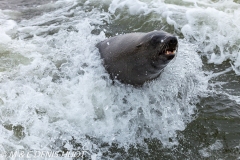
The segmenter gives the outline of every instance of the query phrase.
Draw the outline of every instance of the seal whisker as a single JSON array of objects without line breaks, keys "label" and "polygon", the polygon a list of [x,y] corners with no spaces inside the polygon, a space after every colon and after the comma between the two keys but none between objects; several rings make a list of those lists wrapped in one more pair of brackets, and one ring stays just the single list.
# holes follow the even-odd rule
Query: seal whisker
[{"label": "seal whisker", "polygon": [[169,47],[169,45],[167,43],[164,49],[165,51],[166,52]]},{"label": "seal whisker", "polygon": [[159,49],[159,55],[162,53],[160,51],[162,51],[166,52],[165,48],[166,50],[166,43],[163,43],[163,45],[161,45]]},{"label": "seal whisker", "polygon": [[162,45],[161,45],[159,49],[161,50],[165,47],[165,43]]},{"label": "seal whisker", "polygon": [[165,35],[163,39],[164,42],[169,36],[167,35]]}]

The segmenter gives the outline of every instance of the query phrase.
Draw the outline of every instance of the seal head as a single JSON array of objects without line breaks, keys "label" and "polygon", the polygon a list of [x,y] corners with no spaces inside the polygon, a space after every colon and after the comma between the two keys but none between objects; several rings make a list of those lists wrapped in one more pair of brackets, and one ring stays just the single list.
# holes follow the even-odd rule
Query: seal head
[{"label": "seal head", "polygon": [[101,42],[97,44],[99,50],[104,63],[106,69],[110,75],[112,79],[117,79],[124,83],[131,84],[136,86],[144,84],[147,81],[157,78],[170,61],[176,56],[176,52],[178,48],[178,41],[176,37],[166,32],[162,31],[153,31],[146,33],[131,33],[112,37]]}]

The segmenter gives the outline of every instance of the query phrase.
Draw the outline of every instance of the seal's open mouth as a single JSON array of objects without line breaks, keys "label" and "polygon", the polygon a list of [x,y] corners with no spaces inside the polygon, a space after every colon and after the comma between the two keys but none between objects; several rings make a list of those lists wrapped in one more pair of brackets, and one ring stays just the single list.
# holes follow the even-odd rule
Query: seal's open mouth
[{"label": "seal's open mouth", "polygon": [[165,50],[165,55],[169,56],[168,57],[168,59],[170,59],[174,58],[175,54],[175,53],[177,49],[178,42],[176,37],[169,37],[167,40],[167,46]]},{"label": "seal's open mouth", "polygon": [[167,60],[171,60],[175,57],[175,53],[177,49],[175,47],[173,48],[169,48],[165,50],[165,53]]},{"label": "seal's open mouth", "polygon": [[176,37],[174,36],[171,36],[167,37],[164,41],[160,43],[160,51],[159,55],[163,55],[164,59],[168,60],[172,60],[175,56],[177,51],[178,46],[178,42]]},{"label": "seal's open mouth", "polygon": [[165,54],[168,55],[174,55],[176,51],[176,49],[174,50],[166,50]]}]

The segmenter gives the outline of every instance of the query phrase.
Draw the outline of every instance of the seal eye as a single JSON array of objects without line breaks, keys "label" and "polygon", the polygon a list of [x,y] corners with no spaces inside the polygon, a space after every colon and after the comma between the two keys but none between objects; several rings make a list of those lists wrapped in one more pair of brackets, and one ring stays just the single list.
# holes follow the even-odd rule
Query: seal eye
[{"label": "seal eye", "polygon": [[150,42],[151,44],[154,48],[158,46],[161,42],[161,36],[157,35],[153,35],[155,36],[152,36]]}]

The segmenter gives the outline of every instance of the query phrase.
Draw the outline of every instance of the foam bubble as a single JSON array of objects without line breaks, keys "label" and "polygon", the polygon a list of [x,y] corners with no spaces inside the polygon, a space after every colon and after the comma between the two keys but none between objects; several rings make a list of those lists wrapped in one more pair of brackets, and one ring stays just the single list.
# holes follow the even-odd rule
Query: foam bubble
[{"label": "foam bubble", "polygon": [[142,13],[148,10],[148,4],[145,3],[137,0],[129,1],[117,0],[113,0],[110,5],[109,8],[110,13],[112,13],[112,14],[116,12],[116,9],[124,9],[122,8],[127,7],[129,10],[130,14],[135,15]]},{"label": "foam bubble", "polygon": [[223,145],[221,141],[220,140],[216,140],[215,143],[212,144],[207,147],[200,150],[199,151],[200,155],[205,158],[210,157],[211,156],[211,152],[216,151],[217,151],[223,148]]},{"label": "foam bubble", "polygon": [[[14,28],[15,26],[16,28],[16,22],[12,20],[7,20],[7,16],[5,15],[4,17],[6,18],[0,19],[0,25],[1,23],[0,30],[0,34],[1,38],[0,40],[0,44],[5,44],[11,41],[11,37],[7,34],[10,33]],[[0,13],[0,15],[1,17],[1,14],[4,15],[3,13]]]}]

